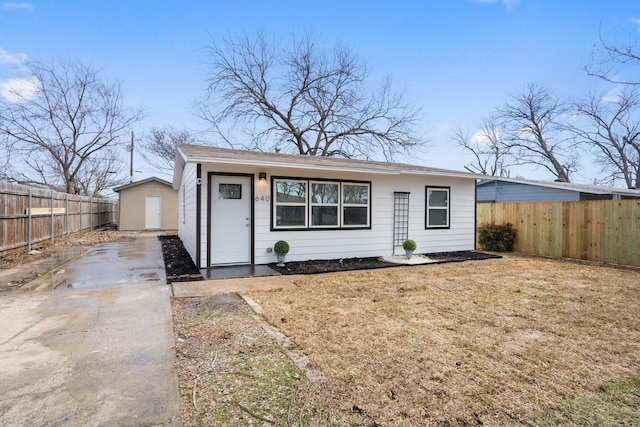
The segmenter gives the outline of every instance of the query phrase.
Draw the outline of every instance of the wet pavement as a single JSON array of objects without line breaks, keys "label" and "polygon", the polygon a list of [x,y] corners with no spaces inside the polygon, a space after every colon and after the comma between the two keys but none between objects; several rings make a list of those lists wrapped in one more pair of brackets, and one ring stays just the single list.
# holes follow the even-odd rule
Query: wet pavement
[{"label": "wet pavement", "polygon": [[[175,353],[170,304],[171,288],[166,283],[160,243],[156,236],[143,235],[134,242],[100,244],[85,251],[59,268],[16,291],[0,293],[0,426],[45,426],[180,425],[177,377],[174,368]],[[46,292],[23,292],[30,289],[53,290]]]},{"label": "wet pavement", "polygon": [[[50,272],[55,269],[78,257],[85,249],[81,247],[72,247],[68,248],[61,248],[52,253],[48,257],[31,261],[15,267],[0,271],[0,292],[13,290],[20,286],[21,283]],[[38,253],[37,249],[31,253]]]},{"label": "wet pavement", "polygon": [[166,278],[161,246],[156,236],[145,235],[132,242],[105,243],[84,249],[81,253],[76,252],[73,258],[35,280],[21,287],[20,290],[49,290],[63,287],[80,288],[138,284],[166,284]]}]

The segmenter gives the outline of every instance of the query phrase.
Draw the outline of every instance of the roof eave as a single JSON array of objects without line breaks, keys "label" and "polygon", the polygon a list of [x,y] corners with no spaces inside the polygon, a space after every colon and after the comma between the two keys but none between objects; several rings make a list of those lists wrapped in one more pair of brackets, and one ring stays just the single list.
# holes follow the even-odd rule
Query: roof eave
[{"label": "roof eave", "polygon": [[[251,166],[269,168],[282,168],[300,170],[307,170],[326,171],[346,173],[358,173],[380,175],[408,175],[439,176],[469,179],[479,179],[486,176],[462,172],[439,170],[404,169],[391,167],[387,168],[381,167],[360,167],[337,165],[311,164],[304,163],[268,161],[252,159],[252,160],[223,157],[199,157],[191,156],[185,162],[192,163],[212,163],[230,165]],[[184,166],[176,163],[176,171]],[[174,188],[176,180],[174,174]]]},{"label": "roof eave", "polygon": [[126,189],[144,184],[151,182],[157,182],[164,185],[168,185],[171,186],[171,183],[168,182],[162,179],[161,179],[154,176],[138,181],[129,183],[116,187],[113,188],[112,191],[117,192],[119,192]]}]

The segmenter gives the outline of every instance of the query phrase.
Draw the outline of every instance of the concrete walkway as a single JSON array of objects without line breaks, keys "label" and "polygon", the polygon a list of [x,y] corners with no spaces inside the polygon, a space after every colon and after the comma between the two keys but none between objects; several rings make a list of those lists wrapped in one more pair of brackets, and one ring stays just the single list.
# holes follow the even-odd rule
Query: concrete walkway
[{"label": "concrete walkway", "polygon": [[34,289],[57,289],[47,292],[11,292],[0,294],[0,426],[139,426],[180,425],[178,383],[174,367],[175,354],[170,305],[171,288],[166,283],[160,243],[156,236],[142,236],[134,242],[98,245],[66,264],[58,271],[28,287]]}]

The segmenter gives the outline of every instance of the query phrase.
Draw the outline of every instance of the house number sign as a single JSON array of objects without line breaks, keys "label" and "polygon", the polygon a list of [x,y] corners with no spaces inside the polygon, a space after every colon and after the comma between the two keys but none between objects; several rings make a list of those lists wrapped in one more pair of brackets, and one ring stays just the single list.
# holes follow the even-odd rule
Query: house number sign
[{"label": "house number sign", "polygon": [[266,195],[259,196],[258,194],[255,198],[256,203],[257,202],[261,202],[261,201],[265,202],[269,202],[270,201],[270,197],[268,195],[264,196]]}]

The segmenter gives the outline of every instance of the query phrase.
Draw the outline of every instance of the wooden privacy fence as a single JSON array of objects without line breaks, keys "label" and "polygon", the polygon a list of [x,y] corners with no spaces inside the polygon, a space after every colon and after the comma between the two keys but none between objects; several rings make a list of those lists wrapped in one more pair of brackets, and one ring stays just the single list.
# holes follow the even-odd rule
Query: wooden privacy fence
[{"label": "wooden privacy fence", "polygon": [[117,212],[117,202],[109,199],[75,195],[21,185],[0,182],[0,252],[25,246],[30,250],[32,244],[77,232],[93,229],[115,223]]},{"label": "wooden privacy fence", "polygon": [[517,233],[514,250],[523,253],[537,255],[578,259],[635,266],[640,266],[640,200],[596,200],[598,201],[555,202],[481,203],[477,205],[477,226],[488,223],[501,224],[510,223],[514,225]]}]

